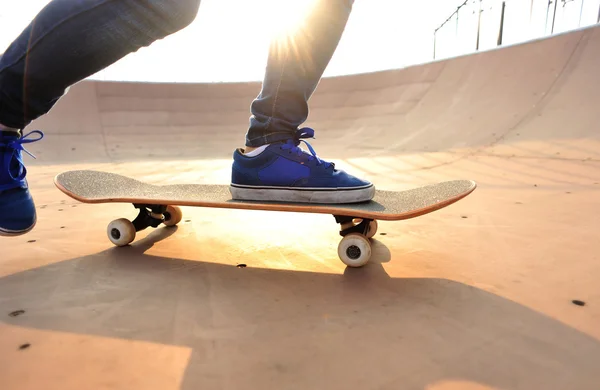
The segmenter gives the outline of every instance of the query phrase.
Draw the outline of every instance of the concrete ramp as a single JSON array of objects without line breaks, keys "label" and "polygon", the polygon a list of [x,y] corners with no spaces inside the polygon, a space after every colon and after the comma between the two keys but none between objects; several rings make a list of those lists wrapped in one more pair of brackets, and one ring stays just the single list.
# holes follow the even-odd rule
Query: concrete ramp
[{"label": "concrete ramp", "polygon": [[66,197],[55,188],[51,178],[65,169],[95,168],[131,176],[153,183],[229,183],[232,150],[243,145],[252,99],[259,93],[260,83],[212,84],[157,84],[84,81],[73,87],[51,113],[30,126],[47,132],[44,140],[28,147],[39,159],[27,158],[30,184],[38,209],[38,225],[29,235],[0,239],[0,372],[3,389],[397,389],[438,390],[598,389],[600,353],[600,200],[600,27],[592,27],[534,42],[403,69],[324,79],[310,102],[310,122],[318,138],[311,143],[322,157],[374,182],[381,189],[404,189],[443,180],[474,179],[479,185],[473,194],[457,203],[425,216],[401,222],[380,221],[370,264],[360,269],[346,269],[337,257],[338,227],[329,215],[186,208],[179,227],[143,230],[129,247],[114,248],[106,236],[106,225],[115,218],[135,218],[135,210],[128,204],[86,205]]},{"label": "concrete ramp", "polygon": [[[597,158],[599,136],[594,125],[600,121],[599,100],[600,28],[589,28],[550,38],[488,52],[397,70],[324,79],[311,100],[308,126],[315,127],[320,154],[334,157],[363,156],[368,157],[422,152],[482,153],[509,156],[584,158]],[[155,84],[85,81],[73,87],[49,114],[31,125],[47,132],[47,142],[34,145],[42,164],[61,162],[229,158],[232,151],[243,143],[250,113],[250,103],[260,90],[260,83],[204,84]]]}]

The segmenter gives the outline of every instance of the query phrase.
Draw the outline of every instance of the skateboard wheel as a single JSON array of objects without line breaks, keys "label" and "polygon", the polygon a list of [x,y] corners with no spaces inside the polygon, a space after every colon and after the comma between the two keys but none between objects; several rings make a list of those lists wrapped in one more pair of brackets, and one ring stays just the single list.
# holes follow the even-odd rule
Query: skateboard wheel
[{"label": "skateboard wheel", "polygon": [[125,246],[131,243],[135,238],[136,234],[136,230],[132,222],[125,218],[121,218],[113,221],[108,225],[107,230],[107,234],[109,239],[114,245],[119,246]]},{"label": "skateboard wheel", "polygon": [[372,238],[377,233],[378,225],[377,220],[372,220],[369,224],[366,235],[364,235],[368,238]]},{"label": "skateboard wheel", "polygon": [[341,240],[338,246],[338,255],[344,264],[350,267],[362,267],[369,262],[371,255],[371,247],[367,238],[359,233],[350,233]]},{"label": "skateboard wheel", "polygon": [[169,205],[164,213],[163,212],[164,219],[163,223],[167,226],[174,226],[178,224],[182,219],[182,210],[177,206],[173,206]]}]

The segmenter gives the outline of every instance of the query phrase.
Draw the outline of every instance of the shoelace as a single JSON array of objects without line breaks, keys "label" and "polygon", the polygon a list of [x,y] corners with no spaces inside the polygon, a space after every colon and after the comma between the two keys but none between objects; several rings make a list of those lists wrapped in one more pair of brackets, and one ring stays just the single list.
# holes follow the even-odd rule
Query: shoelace
[{"label": "shoelace", "polygon": [[307,145],[308,148],[312,155],[313,156],[308,156],[309,161],[316,159],[318,166],[324,165],[325,169],[330,167],[335,168],[335,163],[325,161],[320,159],[312,147],[308,142],[303,139],[308,138],[314,138],[314,129],[306,127],[296,131],[294,139],[288,140],[281,148],[284,150],[290,150],[291,153],[295,153],[299,156],[303,154],[308,154],[299,147],[301,141],[302,142]]},{"label": "shoelace", "polygon": [[[30,132],[18,139],[12,140],[7,142],[0,140],[0,147],[5,147],[4,166],[7,168],[9,176],[15,181],[20,181],[25,178],[27,171],[21,156],[21,150],[30,156],[35,159],[36,157],[24,148],[23,144],[33,143],[41,140],[44,136],[43,131],[35,130]],[[14,176],[10,169],[13,158],[19,162],[21,169],[19,169],[20,173],[18,176]],[[27,138],[34,133],[40,136],[36,138]],[[0,190],[2,190],[2,186],[0,186]]]}]

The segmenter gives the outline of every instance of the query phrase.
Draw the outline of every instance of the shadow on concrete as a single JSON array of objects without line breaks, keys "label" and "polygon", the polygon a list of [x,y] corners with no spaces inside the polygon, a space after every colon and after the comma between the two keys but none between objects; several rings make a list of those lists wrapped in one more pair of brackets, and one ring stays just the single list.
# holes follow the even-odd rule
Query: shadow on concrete
[{"label": "shadow on concrete", "polygon": [[[174,233],[176,229],[162,228],[126,248],[113,248],[103,252],[11,275],[0,279],[2,321],[16,326],[185,346],[193,350],[182,385],[183,389],[216,388],[228,383],[230,388],[282,388],[283,383],[288,388],[400,388],[425,389],[445,381],[470,382],[503,389],[567,389],[577,380],[578,388],[594,388],[599,382],[600,345],[597,341],[561,323],[504,298],[464,284],[442,279],[390,278],[380,263],[389,260],[389,251],[380,243],[374,243],[380,259],[361,269],[347,269],[344,275],[246,268],[172,258],[151,256],[144,253],[156,242]],[[24,315],[10,318],[9,313],[21,309],[27,310]]]}]

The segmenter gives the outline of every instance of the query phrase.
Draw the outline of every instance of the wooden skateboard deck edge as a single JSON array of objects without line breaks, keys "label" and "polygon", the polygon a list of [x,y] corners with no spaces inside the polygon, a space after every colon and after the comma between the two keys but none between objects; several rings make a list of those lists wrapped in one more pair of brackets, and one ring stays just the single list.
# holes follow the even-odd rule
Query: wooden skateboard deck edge
[{"label": "wooden skateboard deck edge", "polygon": [[[397,213],[369,211],[344,207],[345,204],[333,204],[329,205],[310,203],[303,204],[297,203],[275,202],[243,201],[231,200],[227,202],[211,202],[177,201],[165,199],[149,199],[129,197],[90,199],[80,196],[66,189],[60,182],[61,173],[54,177],[54,183],[57,188],[68,196],[80,202],[90,204],[113,203],[124,203],[154,205],[166,205],[213,208],[270,211],[311,213],[318,214],[328,214],[360,218],[393,221],[413,218],[433,212],[446,207],[466,197],[477,188],[477,184],[472,180],[466,180],[471,182],[471,187],[466,191],[454,197],[445,199],[431,206],[412,210],[404,213]],[[225,187],[228,185],[219,185]]]}]

